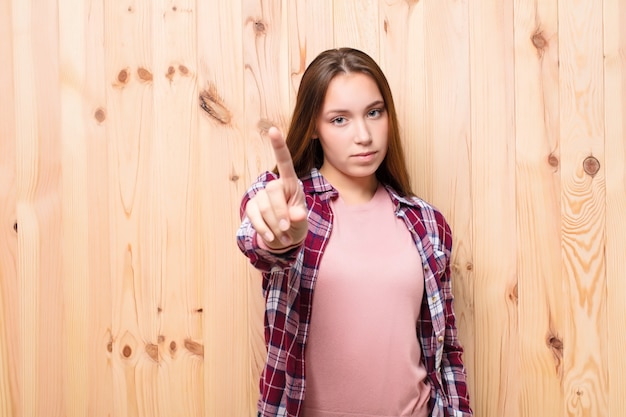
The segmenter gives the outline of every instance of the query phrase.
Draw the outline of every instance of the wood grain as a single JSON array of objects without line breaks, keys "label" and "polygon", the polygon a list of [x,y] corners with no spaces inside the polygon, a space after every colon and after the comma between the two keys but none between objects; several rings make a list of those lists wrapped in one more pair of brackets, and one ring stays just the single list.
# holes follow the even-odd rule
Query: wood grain
[{"label": "wood grain", "polygon": [[38,278],[40,270],[38,246],[32,243],[38,243],[40,233],[33,203],[36,185],[37,169],[37,135],[38,131],[35,94],[33,90],[34,80],[34,65],[32,56],[28,52],[32,51],[31,6],[30,2],[24,2],[19,5],[13,4],[13,30],[14,68],[19,71],[14,72],[15,115],[30,115],[35,123],[29,122],[24,116],[15,119],[16,154],[16,187],[17,191],[16,212],[18,228],[17,276],[19,284],[19,327],[20,333],[19,346],[21,353],[19,365],[21,386],[20,410],[24,416],[31,416],[37,413],[40,400],[38,381],[38,347],[39,335],[38,330],[39,297]]},{"label": "wood grain", "polygon": [[541,415],[564,415],[564,404],[562,382],[564,368],[563,357],[567,305],[561,296],[563,277],[561,273],[561,238],[559,116],[558,33],[557,2],[517,1],[515,19],[516,171],[517,187],[517,244],[519,308],[520,358],[521,375],[520,412],[522,416]]},{"label": "wood grain", "polygon": [[[152,216],[143,217],[140,227],[143,231],[139,246],[148,249],[142,257],[143,269],[148,277],[160,277],[155,286],[144,288],[145,314],[156,318],[154,325],[145,329],[145,350],[151,360],[150,364],[155,392],[155,406],[163,416],[178,414],[190,416],[202,416],[203,410],[202,403],[197,400],[203,396],[203,354],[202,325],[205,305],[199,290],[201,277],[193,273],[194,259],[192,249],[198,212],[196,195],[199,178],[194,172],[197,168],[194,158],[198,151],[197,130],[198,110],[196,28],[197,13],[195,1],[161,2],[153,3],[152,22],[153,26],[152,47],[153,88],[156,99],[154,109],[154,156],[150,170],[148,203]],[[167,355],[167,349],[174,342],[178,347],[177,353]]]},{"label": "wood grain", "polygon": [[86,187],[84,197],[87,207],[86,219],[87,237],[87,271],[84,278],[87,282],[88,338],[85,348],[88,356],[87,374],[88,372],[87,395],[88,413],[89,417],[107,417],[113,415],[113,378],[111,361],[113,352],[112,327],[111,260],[111,240],[109,178],[109,155],[106,129],[108,125],[107,84],[105,61],[105,22],[104,3],[96,0],[91,0],[84,6],[84,51],[76,50],[76,54],[84,54],[84,69],[83,102],[81,114],[84,119],[84,142],[85,161],[83,165]]},{"label": "wood grain", "polygon": [[315,57],[323,51],[334,47],[333,4],[333,0],[320,0],[313,2],[303,0],[287,1],[288,13],[288,21],[293,23],[288,25],[288,34],[291,87],[289,109],[293,108],[302,76],[306,68]]},{"label": "wood grain", "polygon": [[380,36],[379,1],[373,0],[334,0],[334,7],[333,15],[334,25],[334,47],[350,47],[362,50],[377,60],[379,59],[379,53],[380,47],[379,42]]},{"label": "wood grain", "polygon": [[[205,346],[204,383],[204,416],[230,415],[251,416],[255,414],[258,389],[259,368],[263,358],[260,282],[258,275],[252,275],[245,259],[235,245],[235,234],[239,219],[239,202],[251,179],[250,171],[256,171],[255,157],[261,158],[259,136],[248,123],[247,117],[258,117],[257,113],[248,113],[245,85],[247,66],[244,51],[244,36],[249,42],[270,48],[269,56],[281,56],[265,38],[265,31],[274,32],[281,24],[280,16],[257,9],[257,3],[242,4],[223,0],[211,4],[199,4],[198,19],[202,24],[198,26],[198,89],[208,92],[230,117],[226,123],[201,110],[198,118],[199,125],[198,152],[194,159],[200,181],[198,190],[198,220],[196,246],[196,274],[202,281],[202,295],[206,311],[203,323],[203,338]],[[261,97],[255,97],[255,102],[259,104]],[[272,94],[277,94],[273,88],[268,87]],[[285,78],[285,98],[287,78]]]},{"label": "wood grain", "polygon": [[22,355],[22,387],[21,408],[24,415],[47,415],[54,417],[65,414],[63,399],[63,342],[62,333],[63,301],[61,267],[61,254],[60,167],[61,163],[58,39],[58,21],[46,22],[46,16],[57,16],[56,3],[48,3],[36,6],[30,2],[13,3],[14,57],[14,75],[16,146],[16,176],[17,198],[16,205],[18,228],[17,273],[20,289],[21,314],[20,320]]},{"label": "wood grain", "polygon": [[[426,99],[427,76],[426,71],[424,24],[425,14],[423,1],[412,6],[402,0],[381,4],[379,15],[379,26],[383,28],[380,34],[380,56],[379,63],[389,82],[393,94],[403,139],[403,145],[414,191],[423,198],[430,201],[432,197],[432,175],[433,165],[432,161],[433,151],[427,132],[429,120],[427,115],[429,111]],[[413,69],[410,73],[404,70],[407,68]],[[406,51],[414,51],[408,55]]]},{"label": "wood grain", "polygon": [[61,204],[63,242],[62,240],[63,262],[62,266],[63,288],[63,352],[64,366],[63,385],[64,403],[67,415],[73,417],[84,416],[88,411],[89,366],[88,335],[89,331],[88,298],[88,217],[86,167],[86,114],[84,105],[86,78],[86,13],[83,2],[78,1],[59,2],[59,39],[61,122],[61,162],[63,170]]},{"label": "wood grain", "polygon": [[0,3],[0,63],[0,89],[4,98],[0,101],[0,399],[0,417],[22,417],[20,396],[21,388],[21,366],[22,362],[20,328],[20,285],[17,279],[17,235],[19,228],[16,219],[16,142],[14,78],[12,5],[9,1]]},{"label": "wood grain", "polygon": [[[567,300],[568,325],[564,335],[564,362],[565,370],[563,384],[567,416],[601,416],[607,408],[608,392],[607,371],[606,260],[606,220],[604,216],[606,205],[604,146],[604,116],[602,26],[602,5],[597,3],[559,3],[560,121],[561,153],[562,167],[561,173],[562,241],[564,289]],[[596,173],[584,162],[589,156],[599,161],[599,169]]]},{"label": "wood grain", "polygon": [[[162,415],[157,400],[157,366],[146,350],[146,344],[155,343],[159,326],[158,304],[163,276],[164,253],[163,207],[152,200],[161,196],[158,191],[151,189],[152,170],[158,156],[155,143],[154,78],[152,41],[153,37],[153,13],[157,12],[151,2],[135,2],[128,4],[105,2],[104,39],[107,46],[105,60],[107,115],[109,217],[112,322],[111,327],[111,357],[113,392],[113,414],[131,416]],[[149,269],[145,270],[145,258],[153,261]],[[141,245],[149,239],[151,245]],[[151,221],[150,228],[144,225]]]},{"label": "wood grain", "polygon": [[453,286],[460,338],[464,345],[472,406],[479,417],[622,416],[626,383],[624,284],[626,187],[626,72],[626,8],[621,1],[581,2],[514,0],[499,2],[388,0],[288,0],[112,2],[65,0],[46,2],[8,0],[0,2],[0,343],[0,417],[60,416],[256,416],[259,373],[265,359],[260,278],[234,245],[242,193],[261,171],[273,168],[275,162],[265,133],[271,124],[286,130],[302,73],[319,51],[344,45],[363,49],[380,63],[393,89],[415,191],[443,211],[454,231]]},{"label": "wood grain", "polygon": [[472,2],[469,7],[469,22],[471,137],[471,187],[473,206],[473,251],[475,282],[474,286],[475,340],[481,341],[475,348],[475,368],[470,370],[476,383],[473,399],[476,414],[484,417],[519,416],[519,352],[516,244],[515,168],[513,56],[509,46],[513,37],[513,1],[494,3]]},{"label": "wood grain", "polygon": [[603,19],[604,35],[604,95],[606,199],[606,269],[607,336],[608,406],[608,416],[619,416],[626,408],[626,396],[617,394],[626,392],[626,359],[623,348],[626,344],[626,332],[623,327],[626,322],[626,309],[623,301],[626,296],[626,283],[624,279],[626,268],[626,252],[623,247],[626,234],[626,222],[624,218],[626,211],[626,45],[626,5],[623,1],[611,0],[604,2]]},{"label": "wood grain", "polygon": [[[430,161],[425,163],[430,169],[422,174],[429,183],[430,201],[444,213],[453,231],[453,252],[451,260],[452,282],[459,337],[464,349],[464,363],[468,369],[475,369],[476,328],[474,308],[475,269],[473,224],[472,177],[473,171],[470,108],[470,47],[467,41],[469,34],[469,10],[466,4],[453,1],[425,3],[424,20],[424,33],[426,80],[424,87],[426,95],[425,118],[426,149],[432,149]],[[470,372],[467,378],[471,390],[476,386],[476,373]],[[412,111],[407,107],[406,123],[411,124]],[[449,165],[455,166],[454,170],[445,169]]]}]

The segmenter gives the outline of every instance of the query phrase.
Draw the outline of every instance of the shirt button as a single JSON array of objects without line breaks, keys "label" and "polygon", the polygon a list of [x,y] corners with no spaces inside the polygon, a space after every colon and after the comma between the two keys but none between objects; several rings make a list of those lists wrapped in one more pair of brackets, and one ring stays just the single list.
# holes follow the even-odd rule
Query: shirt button
[{"label": "shirt button", "polygon": [[428,271],[429,270],[429,266],[427,265],[425,265],[424,268],[425,271]]},{"label": "shirt button", "polygon": [[431,299],[432,302],[436,302],[437,300],[437,296],[432,296]]},{"label": "shirt button", "polygon": [[437,340],[439,343],[443,343],[444,339],[444,337],[445,336],[442,335],[438,336]]}]

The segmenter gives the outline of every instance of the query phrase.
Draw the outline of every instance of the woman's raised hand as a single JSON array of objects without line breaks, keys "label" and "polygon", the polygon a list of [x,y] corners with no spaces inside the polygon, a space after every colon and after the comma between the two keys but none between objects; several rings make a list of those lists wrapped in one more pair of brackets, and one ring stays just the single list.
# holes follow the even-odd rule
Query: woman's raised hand
[{"label": "woman's raised hand", "polygon": [[281,132],[273,126],[268,132],[275,156],[279,178],[268,183],[264,190],[259,191],[248,203],[246,207],[246,214],[252,225],[267,247],[273,250],[281,250],[301,243],[305,238],[308,231],[307,210],[304,192],[296,174],[291,156]]}]

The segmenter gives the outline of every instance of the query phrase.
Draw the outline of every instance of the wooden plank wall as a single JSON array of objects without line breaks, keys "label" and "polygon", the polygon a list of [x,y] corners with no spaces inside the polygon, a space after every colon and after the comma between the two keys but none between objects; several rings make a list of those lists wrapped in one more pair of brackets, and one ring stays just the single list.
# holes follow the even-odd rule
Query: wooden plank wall
[{"label": "wooden plank wall", "polygon": [[415,191],[444,211],[454,230],[453,273],[460,335],[464,344],[473,406],[478,417],[521,417],[548,416],[622,417],[626,406],[626,239],[626,5],[623,1],[535,0],[474,1],[442,0],[104,0],[0,0],[0,417],[157,416],[253,416],[263,355],[260,280],[235,247],[239,199],[254,177],[273,163],[266,131],[271,124],[286,128],[302,71],[318,52],[334,46],[354,46],[371,54],[383,66],[395,94]]}]

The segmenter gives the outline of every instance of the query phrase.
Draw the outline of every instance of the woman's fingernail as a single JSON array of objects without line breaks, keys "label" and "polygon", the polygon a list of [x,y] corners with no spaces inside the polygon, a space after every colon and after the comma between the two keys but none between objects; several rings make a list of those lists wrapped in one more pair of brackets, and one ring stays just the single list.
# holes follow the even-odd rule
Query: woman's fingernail
[{"label": "woman's fingernail", "polygon": [[264,236],[264,240],[267,242],[272,242],[274,239],[274,237],[272,233],[271,232],[267,232],[262,236]]},{"label": "woman's fingernail", "polygon": [[281,221],[280,219],[279,226],[280,230],[285,231],[287,231],[289,228],[290,227],[289,222],[284,219],[282,219]]},{"label": "woman's fingernail", "polygon": [[281,243],[285,245],[287,245],[291,244],[291,240],[290,237],[285,235],[280,238]]}]

